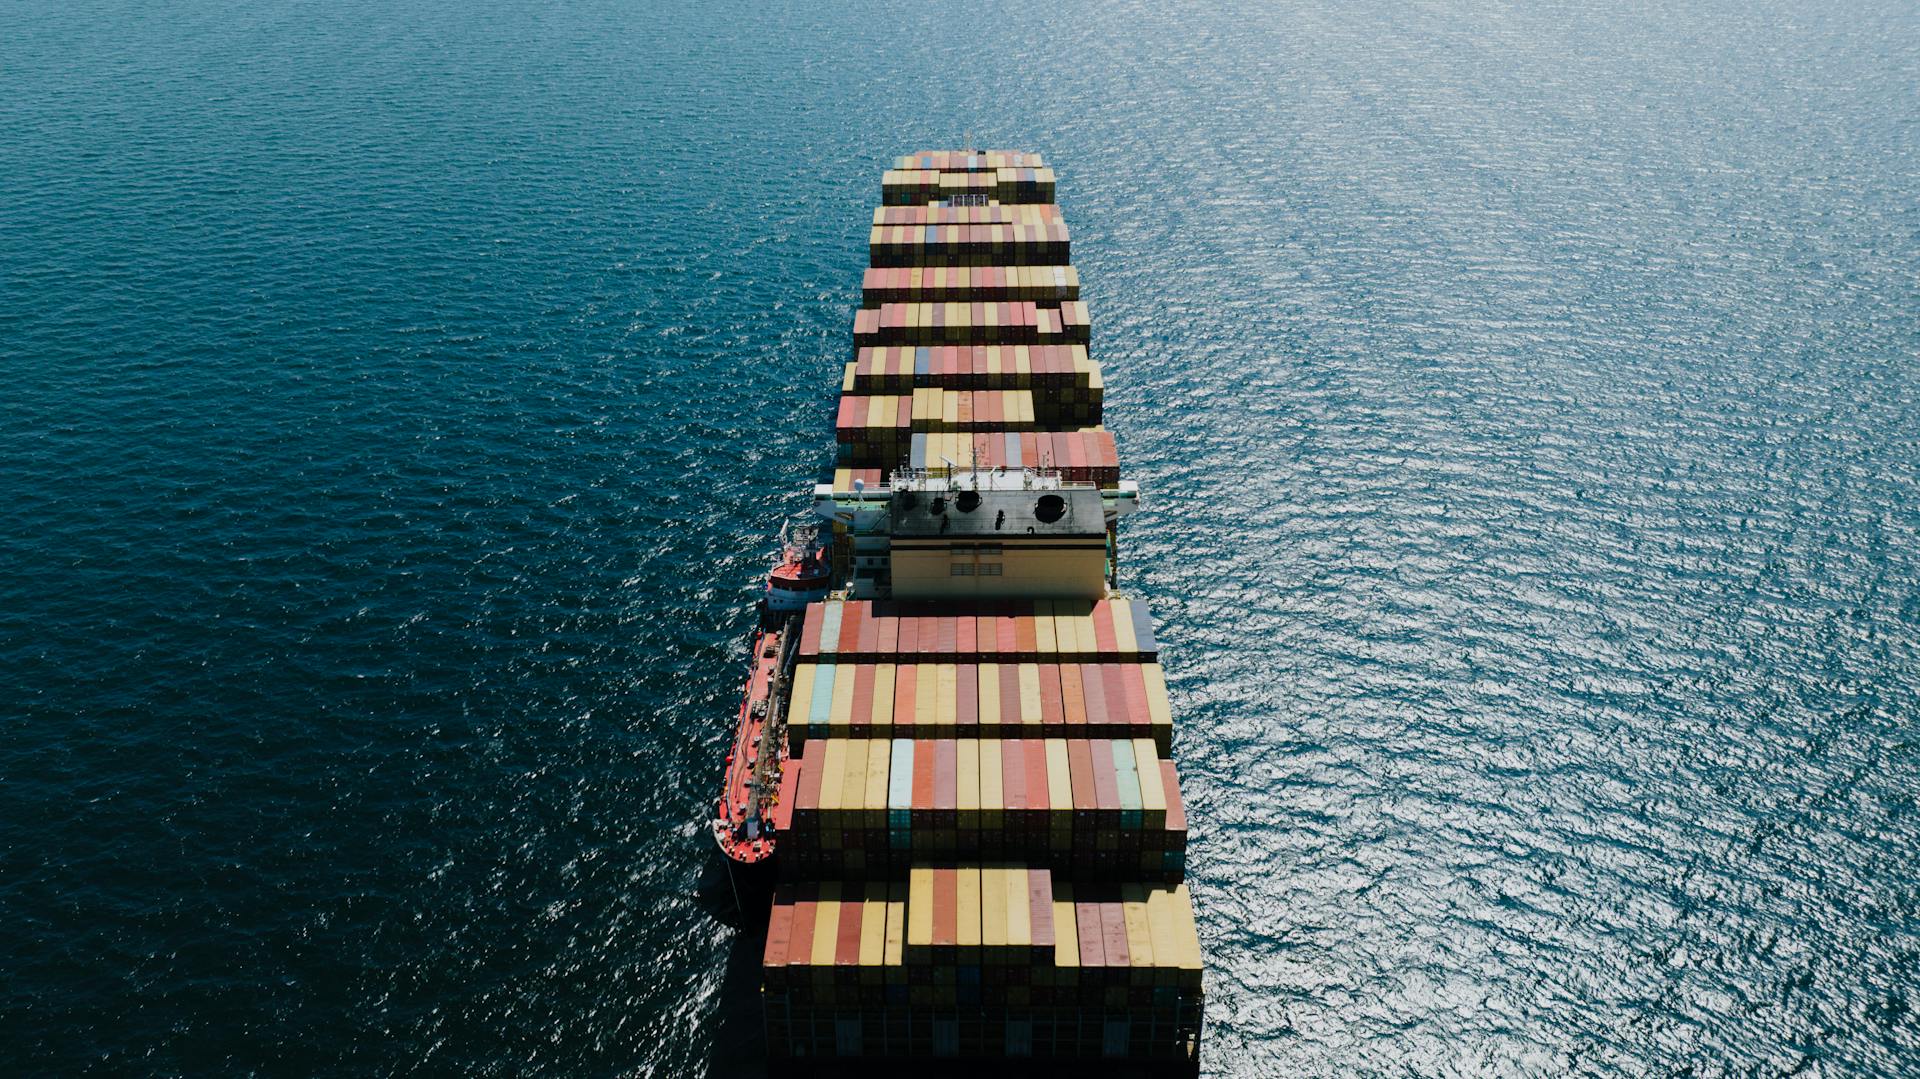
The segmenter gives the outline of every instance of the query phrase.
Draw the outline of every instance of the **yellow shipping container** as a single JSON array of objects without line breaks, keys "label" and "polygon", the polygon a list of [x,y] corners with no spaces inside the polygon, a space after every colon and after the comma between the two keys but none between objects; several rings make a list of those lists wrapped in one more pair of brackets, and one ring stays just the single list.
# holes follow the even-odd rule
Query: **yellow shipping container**
[{"label": "yellow shipping container", "polygon": [[1045,740],[1051,823],[1070,821],[1073,807],[1069,750],[1066,739],[1050,738]]},{"label": "yellow shipping container", "polygon": [[980,663],[976,670],[976,694],[978,723],[983,728],[994,728],[1000,723],[1000,700],[998,663]]},{"label": "yellow shipping container", "polygon": [[891,741],[886,739],[872,739],[867,742],[868,748],[865,793],[863,803],[865,828],[878,829],[887,827],[887,803],[891,757]]},{"label": "yellow shipping container", "polygon": [[836,882],[825,882],[820,885],[819,900],[815,909],[815,920],[810,959],[811,965],[817,968],[830,968],[833,964],[837,944],[840,901],[840,885]]},{"label": "yellow shipping container", "polygon": [[990,963],[1005,961],[1004,951],[1008,943],[1007,926],[1008,916],[1006,888],[1007,870],[995,867],[980,869],[981,905],[980,943],[989,950],[984,959]]},{"label": "yellow shipping container", "polygon": [[936,677],[930,677],[927,668],[923,665],[919,670],[915,685],[914,720],[917,731],[936,725],[938,718],[938,707],[937,703],[938,689]]},{"label": "yellow shipping container", "polygon": [[997,830],[1003,827],[1003,809],[1004,805],[1002,744],[1000,740],[984,740],[979,743],[979,795],[983,809],[982,828],[988,830]]},{"label": "yellow shipping container", "polygon": [[1190,894],[1185,883],[1175,886],[1173,898],[1173,925],[1176,942],[1175,960],[1182,972],[1182,983],[1196,987],[1200,984],[1202,964],[1201,952]]},{"label": "yellow shipping container", "polygon": [[1024,951],[1032,947],[1031,919],[1028,871],[1022,867],[1002,871],[1002,880],[1005,890],[1006,916],[1006,942],[1008,947],[1023,950],[1016,958],[1024,963],[1026,957]]},{"label": "yellow shipping container", "polygon": [[841,791],[845,770],[846,743],[840,739],[831,739],[825,746],[825,756],[822,762],[821,784],[817,806],[822,818],[823,828],[829,823],[828,818],[839,808]]},{"label": "yellow shipping container", "polygon": [[862,920],[860,934],[859,965],[863,968],[874,969],[882,966],[885,962],[887,923],[887,904],[885,900],[885,884],[868,885],[862,906]]},{"label": "yellow shipping container", "polygon": [[937,687],[936,708],[936,724],[945,736],[951,737],[957,725],[957,692],[958,666],[954,664],[938,664],[935,669]]},{"label": "yellow shipping container", "polygon": [[1167,805],[1159,766],[1159,757],[1153,740],[1149,738],[1137,738],[1132,740],[1137,765],[1145,826],[1151,828],[1164,827]]},{"label": "yellow shipping container", "polygon": [[1138,646],[1133,627],[1131,605],[1130,600],[1115,597],[1109,600],[1115,630],[1116,648],[1123,655],[1137,652]]},{"label": "yellow shipping container", "polygon": [[[832,734],[843,737],[850,723],[855,679],[851,677],[836,677],[832,691],[829,721]],[[850,668],[846,673],[852,673]]]},{"label": "yellow shipping container", "polygon": [[932,941],[933,907],[933,869],[925,867],[912,867],[909,872],[907,904],[907,930],[906,945],[917,948],[930,948]]},{"label": "yellow shipping container", "polygon": [[978,868],[964,867],[958,870],[956,942],[961,947],[978,947],[980,943],[981,927],[981,889],[980,874]]},{"label": "yellow shipping container", "polygon": [[1055,948],[1054,959],[1056,971],[1076,973],[1081,961],[1078,948],[1078,937],[1075,907],[1072,888],[1069,883],[1055,882],[1053,904]]},{"label": "yellow shipping container", "polygon": [[1035,663],[1024,663],[1019,665],[1019,677],[1020,699],[1022,712],[1020,722],[1037,726],[1043,721],[1039,680],[1039,665]]},{"label": "yellow shipping container", "polygon": [[811,663],[799,663],[795,669],[790,698],[789,721],[804,723],[810,709],[817,666]]},{"label": "yellow shipping container", "polygon": [[[1122,886],[1122,908],[1131,966],[1137,970],[1154,967],[1154,952],[1150,931],[1145,889],[1136,883]],[[1135,979],[1150,984],[1151,978]]]},{"label": "yellow shipping container", "polygon": [[1163,670],[1158,663],[1147,663],[1141,667],[1145,684],[1149,716],[1154,727],[1171,727],[1170,704],[1168,698]]},{"label": "yellow shipping container", "polygon": [[980,740],[973,738],[963,738],[957,741],[957,807],[963,823],[976,820],[980,805]]},{"label": "yellow shipping container", "polygon": [[862,812],[866,798],[867,786],[866,780],[870,745],[864,741],[846,741],[848,748],[844,755],[844,774],[842,783],[839,819],[841,828],[857,828],[862,826],[864,819]]},{"label": "yellow shipping container", "polygon": [[1172,889],[1157,887],[1148,890],[1146,897],[1149,930],[1152,941],[1157,970],[1156,983],[1170,984],[1174,979],[1172,975],[1178,965],[1177,958],[1179,943],[1175,927],[1174,904]]},{"label": "yellow shipping container", "polygon": [[1053,615],[1053,600],[1041,600],[1034,603],[1034,618],[1036,634],[1036,650],[1042,656],[1055,656],[1060,652]]}]

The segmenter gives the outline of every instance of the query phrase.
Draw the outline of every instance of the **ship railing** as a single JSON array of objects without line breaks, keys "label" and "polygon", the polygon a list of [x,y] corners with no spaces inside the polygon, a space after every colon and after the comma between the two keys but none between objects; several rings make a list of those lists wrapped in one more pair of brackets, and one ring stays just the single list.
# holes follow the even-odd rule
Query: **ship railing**
[{"label": "ship railing", "polygon": [[984,479],[991,489],[1014,489],[995,482],[1020,477],[1020,489],[1054,489],[1093,485],[1064,480],[1061,469],[1050,467],[1020,466],[951,466],[943,468],[909,467],[896,468],[890,475],[890,486],[895,489],[916,485],[940,484],[954,490],[970,483],[977,484]]},{"label": "ship railing", "polygon": [[778,790],[780,777],[776,770],[784,766],[787,710],[784,691],[786,682],[797,652],[797,620],[790,618],[781,638],[781,651],[770,680],[766,703],[767,715],[762,724],[758,759],[755,766],[749,820],[760,820],[762,836],[771,833],[770,821],[761,817],[761,810],[768,796]]}]

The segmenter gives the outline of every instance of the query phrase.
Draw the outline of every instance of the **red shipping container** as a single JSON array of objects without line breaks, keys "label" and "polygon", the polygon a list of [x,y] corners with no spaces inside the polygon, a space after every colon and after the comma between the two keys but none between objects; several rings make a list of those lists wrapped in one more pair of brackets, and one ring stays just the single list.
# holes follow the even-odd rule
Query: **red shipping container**
[{"label": "red shipping container", "polygon": [[957,621],[952,615],[941,615],[931,619],[935,624],[935,631],[937,635],[937,653],[944,655],[953,655],[957,649]]},{"label": "red shipping container", "polygon": [[1024,819],[1024,811],[1028,809],[1027,795],[1026,764],[1024,753],[1017,750],[1019,742],[1009,741],[1001,746],[1003,803],[1005,809],[1016,815],[1015,819]]},{"label": "red shipping container", "polygon": [[976,621],[972,616],[960,615],[952,618],[956,635],[956,653],[963,655],[973,655],[977,653],[976,640]]},{"label": "red shipping container", "polygon": [[1117,651],[1117,638],[1113,618],[1113,608],[1111,602],[1105,598],[1095,601],[1092,610],[1092,618],[1097,650],[1103,656],[1109,656]]},{"label": "red shipping container", "polygon": [[763,968],[782,968],[787,965],[790,947],[790,938],[794,912],[791,903],[776,902],[772,908],[769,920],[766,945],[763,951]]},{"label": "red shipping container", "polygon": [[[856,728],[865,728],[870,727],[875,686],[876,669],[872,664],[862,663],[854,667],[854,689],[852,699],[851,725]],[[846,668],[842,667],[841,673],[844,677]]]},{"label": "red shipping container", "polygon": [[874,659],[884,662],[891,661],[898,652],[899,620],[889,615],[875,618],[878,629]]},{"label": "red shipping container", "polygon": [[[1064,705],[1062,700],[1059,668],[1057,664],[1043,664],[1038,665],[1042,723],[1051,728],[1057,728],[1064,723]],[[1050,730],[1048,735],[1059,735],[1058,730]]]},{"label": "red shipping container", "polygon": [[[1097,725],[1106,728],[1116,724],[1107,704],[1105,685],[1098,664],[1077,664],[1075,669],[1081,683],[1081,690],[1085,708],[1085,722],[1090,725]],[[1119,737],[1119,731],[1103,730],[1102,737]]]},{"label": "red shipping container", "polygon": [[1002,725],[1011,729],[1019,729],[1023,719],[1018,666],[1007,663],[998,666],[1000,695],[1000,717]]},{"label": "red shipping container", "polygon": [[796,806],[811,811],[818,807],[826,747],[825,739],[816,738],[807,742],[802,755],[799,784],[796,797]]},{"label": "red shipping container", "polygon": [[[978,687],[978,667],[973,664],[962,664],[958,666],[956,720],[959,729],[957,733],[958,737],[969,738],[979,737]],[[962,619],[962,625],[970,624],[971,619]]]},{"label": "red shipping container", "polygon": [[1108,739],[1098,739],[1089,741],[1089,753],[1092,763],[1096,801],[1102,817],[1102,827],[1117,826],[1120,807],[1116,769],[1112,753],[1112,741]]},{"label": "red shipping container", "polygon": [[776,834],[791,831],[793,811],[799,796],[800,774],[804,766],[804,758],[790,755],[784,764],[773,814],[773,822]]},{"label": "red shipping container", "polygon": [[1027,870],[1028,884],[1029,919],[1031,944],[1036,949],[1051,949],[1056,943],[1055,928],[1053,917],[1053,892],[1050,873],[1045,869],[1031,868]]},{"label": "red shipping container", "polygon": [[933,916],[932,945],[938,947],[952,947],[957,946],[958,870],[951,868],[937,868],[932,871],[932,912]]},{"label": "red shipping container", "polygon": [[857,646],[859,638],[859,627],[866,604],[859,602],[845,602],[842,607],[842,614],[839,639],[835,651],[851,655],[857,652]]},{"label": "red shipping container", "polygon": [[1045,742],[1040,739],[1022,739],[1003,746],[1003,754],[1009,746],[1019,746],[1025,760],[1027,786],[1028,820],[1030,829],[1042,827],[1047,823],[1051,805],[1046,759]]},{"label": "red shipping container", "polygon": [[903,614],[895,618],[897,629],[897,653],[901,659],[910,662],[921,650],[919,640],[919,630],[920,620],[912,616]]},{"label": "red shipping container", "polygon": [[956,741],[949,736],[935,741],[934,807],[936,811],[934,822],[935,827],[944,828],[954,827],[957,821],[958,755]]},{"label": "red shipping container", "polygon": [[796,900],[792,905],[792,919],[790,927],[788,952],[790,965],[800,966],[810,963],[817,911],[811,888],[802,887],[796,891]]},{"label": "red shipping container", "polygon": [[813,603],[807,605],[804,610],[799,654],[806,656],[818,656],[825,604]]},{"label": "red shipping container", "polygon": [[1184,847],[1184,836],[1187,830],[1187,822],[1184,811],[1184,803],[1179,791],[1178,779],[1173,761],[1169,759],[1162,759],[1159,763],[1162,775],[1162,784],[1167,805],[1166,831],[1170,833],[1178,833],[1178,837],[1170,837],[1175,842]]},{"label": "red shipping container", "polygon": [[[858,965],[861,939],[863,904],[856,901],[843,901],[839,909],[838,931],[835,952],[835,967],[854,967]],[[860,895],[858,888],[849,888],[850,895],[842,896],[846,900],[853,900]]]},{"label": "red shipping container", "polygon": [[894,697],[892,704],[892,715],[897,737],[913,737],[918,718],[915,713],[918,668],[904,664],[895,666]]},{"label": "red shipping container", "polygon": [[1062,708],[1062,722],[1071,729],[1078,728],[1082,735],[1088,719],[1079,665],[1067,662],[1056,667],[1060,681]]},{"label": "red shipping container", "polygon": [[1075,902],[1075,919],[1078,938],[1080,963],[1083,968],[1100,968],[1106,966],[1104,922],[1097,902]]},{"label": "red shipping container", "polygon": [[916,831],[932,827],[935,802],[936,777],[937,769],[934,752],[930,752],[931,742],[921,742],[915,745],[913,755],[913,780],[911,798],[910,826]]},{"label": "red shipping container", "polygon": [[1090,815],[1096,810],[1098,805],[1094,782],[1091,753],[1088,742],[1084,739],[1070,739],[1068,743],[1068,750],[1071,790],[1076,816],[1076,832],[1080,823],[1091,823]]},{"label": "red shipping container", "polygon": [[1037,631],[1034,617],[1029,613],[1023,613],[1015,617],[1015,652],[1022,657],[1033,655],[1037,649]]}]

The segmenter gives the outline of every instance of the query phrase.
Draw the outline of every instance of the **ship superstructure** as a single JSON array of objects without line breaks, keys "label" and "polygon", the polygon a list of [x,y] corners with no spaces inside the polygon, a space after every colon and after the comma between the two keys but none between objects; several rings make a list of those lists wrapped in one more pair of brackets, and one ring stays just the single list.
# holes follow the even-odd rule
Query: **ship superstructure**
[{"label": "ship superstructure", "polygon": [[1188,828],[1172,757],[1173,725],[1153,622],[1143,598],[1122,588],[1116,522],[1140,506],[1138,487],[1122,478],[1114,436],[1102,424],[1104,386],[1051,170],[1033,153],[960,151],[912,154],[886,173],[835,419],[837,467],[813,492],[814,512],[831,526],[830,592],[778,623],[779,643],[756,642],[756,663],[768,663],[759,759],[779,765],[760,829],[777,847],[778,870],[761,969],[769,1052],[789,1060],[1027,1059],[1147,1061],[1191,1065],[1199,1053],[1203,1001],[1199,939],[1184,876]]}]

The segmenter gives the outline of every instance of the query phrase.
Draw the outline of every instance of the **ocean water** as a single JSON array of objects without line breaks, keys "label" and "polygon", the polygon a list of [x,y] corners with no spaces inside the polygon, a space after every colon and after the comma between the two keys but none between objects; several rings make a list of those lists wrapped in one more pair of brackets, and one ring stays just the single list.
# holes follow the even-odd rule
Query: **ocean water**
[{"label": "ocean water", "polygon": [[1920,1066],[1920,9],[1898,0],[1175,5],[675,5],[611,2],[97,3],[0,6],[0,958],[0,1070],[10,1074],[751,1074],[757,1035],[750,969],[712,889],[702,833],[770,537],[822,464],[880,170],[892,154],[961,143],[1039,150],[1058,165],[1124,460],[1151,508],[1124,525],[1125,583],[1153,597],[1172,678],[1211,996],[1204,1070],[1214,1076],[1892,1076]]}]

